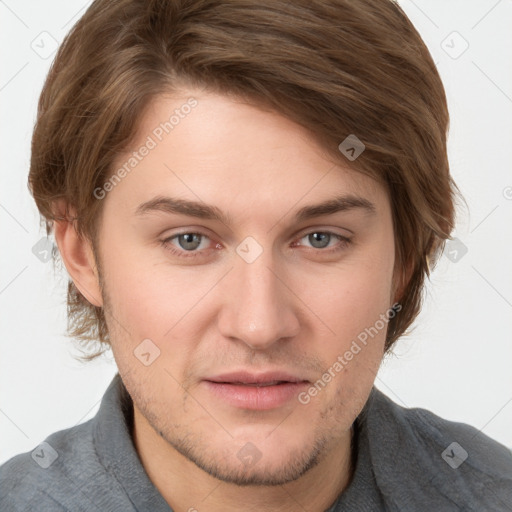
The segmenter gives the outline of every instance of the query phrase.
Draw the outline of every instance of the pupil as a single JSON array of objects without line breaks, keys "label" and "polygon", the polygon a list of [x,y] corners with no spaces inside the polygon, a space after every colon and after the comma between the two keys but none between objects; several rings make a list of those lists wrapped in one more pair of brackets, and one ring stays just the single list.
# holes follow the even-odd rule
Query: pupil
[{"label": "pupil", "polygon": [[178,240],[181,247],[186,250],[191,250],[195,249],[199,246],[201,241],[200,239],[200,235],[196,234],[192,234],[186,233],[188,234],[179,235]]},{"label": "pupil", "polygon": [[309,241],[313,247],[318,248],[322,248],[327,247],[330,241],[330,234],[324,233],[313,233],[309,235]]}]

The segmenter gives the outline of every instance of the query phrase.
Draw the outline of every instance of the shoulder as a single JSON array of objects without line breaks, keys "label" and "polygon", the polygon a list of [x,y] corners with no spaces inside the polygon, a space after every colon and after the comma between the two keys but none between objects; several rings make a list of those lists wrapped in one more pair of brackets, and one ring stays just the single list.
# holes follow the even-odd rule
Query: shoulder
[{"label": "shoulder", "polygon": [[86,489],[93,478],[101,472],[101,465],[95,452],[92,436],[92,420],[78,426],[52,434],[43,442],[30,451],[13,457],[0,467],[0,509],[4,512],[17,512],[33,510],[57,512],[71,510],[79,512],[98,509],[90,501]]},{"label": "shoulder", "polygon": [[512,451],[469,425],[446,420],[425,409],[401,407],[375,388],[370,397],[367,418],[375,475],[385,490],[392,492],[405,483],[404,488],[397,490],[404,492],[404,497],[399,498],[401,505],[413,505],[415,500],[424,498],[443,507],[450,502],[456,510],[512,510]]}]

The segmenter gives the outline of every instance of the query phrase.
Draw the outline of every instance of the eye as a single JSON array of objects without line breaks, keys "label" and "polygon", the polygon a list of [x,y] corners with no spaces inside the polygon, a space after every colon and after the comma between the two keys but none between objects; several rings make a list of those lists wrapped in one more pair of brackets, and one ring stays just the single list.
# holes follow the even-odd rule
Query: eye
[{"label": "eye", "polygon": [[193,232],[184,232],[169,237],[161,241],[162,245],[173,254],[179,257],[187,257],[203,255],[211,248],[211,241],[209,237],[201,233]]},{"label": "eye", "polygon": [[[348,244],[351,241],[346,237],[342,236],[338,234],[326,231],[316,231],[311,233],[307,234],[300,239],[300,245],[304,245],[311,244],[309,245],[315,249],[334,248]],[[304,243],[305,240],[308,243]]]},{"label": "eye", "polygon": [[197,233],[186,233],[184,234],[176,235],[174,238],[179,246],[181,248],[187,251],[192,251],[199,248],[201,246],[201,242],[206,238],[202,235]]},{"label": "eye", "polygon": [[328,247],[331,240],[331,233],[315,232],[307,235],[307,239],[310,244],[315,248],[323,248]]}]

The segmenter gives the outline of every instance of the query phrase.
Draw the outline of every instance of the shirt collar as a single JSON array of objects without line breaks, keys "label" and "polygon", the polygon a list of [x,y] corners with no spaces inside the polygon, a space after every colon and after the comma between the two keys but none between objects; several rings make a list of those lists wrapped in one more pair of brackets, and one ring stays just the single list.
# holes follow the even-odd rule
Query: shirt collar
[{"label": "shirt collar", "polygon": [[154,512],[172,512],[172,510],[159,492],[150,480],[142,465],[132,441],[131,432],[133,425],[133,408],[132,401],[121,379],[117,373],[103,397],[99,410],[93,421],[93,437],[96,451],[101,462],[108,472],[112,474],[122,487],[134,506],[136,510],[143,511],[150,510]]},{"label": "shirt collar", "polygon": [[333,512],[355,510],[384,510],[385,508],[383,499],[379,491],[372,464],[367,418],[371,411],[372,404],[378,391],[374,387],[363,409],[356,419],[354,425],[354,442],[356,454],[356,458],[354,472],[351,480],[348,486],[342,493],[333,505],[325,512]]}]

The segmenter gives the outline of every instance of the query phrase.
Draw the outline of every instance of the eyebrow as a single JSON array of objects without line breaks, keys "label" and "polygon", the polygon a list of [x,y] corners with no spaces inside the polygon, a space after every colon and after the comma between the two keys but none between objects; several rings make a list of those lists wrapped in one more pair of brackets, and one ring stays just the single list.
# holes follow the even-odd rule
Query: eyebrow
[{"label": "eyebrow", "polygon": [[[200,202],[181,199],[163,196],[158,196],[139,205],[134,213],[138,216],[142,216],[154,212],[160,212],[185,215],[202,219],[215,220],[227,225],[231,225],[231,217],[216,207]],[[323,202],[318,204],[305,206],[298,210],[295,215],[295,221],[302,221],[321,216],[334,214],[338,212],[361,209],[367,213],[376,214],[376,208],[374,204],[367,199],[353,195],[344,195]]]},{"label": "eyebrow", "polygon": [[215,206],[211,206],[201,202],[161,196],[158,196],[139,205],[135,211],[135,215],[143,215],[154,212],[162,212],[176,214],[181,214],[202,219],[215,220],[219,221],[227,225],[230,224],[231,218]]},{"label": "eyebrow", "polygon": [[309,205],[302,208],[296,213],[295,217],[297,221],[301,221],[320,216],[333,214],[338,212],[359,209],[371,214],[376,214],[376,208],[374,204],[368,200],[364,198],[352,195],[344,195],[321,203],[316,205]]}]

